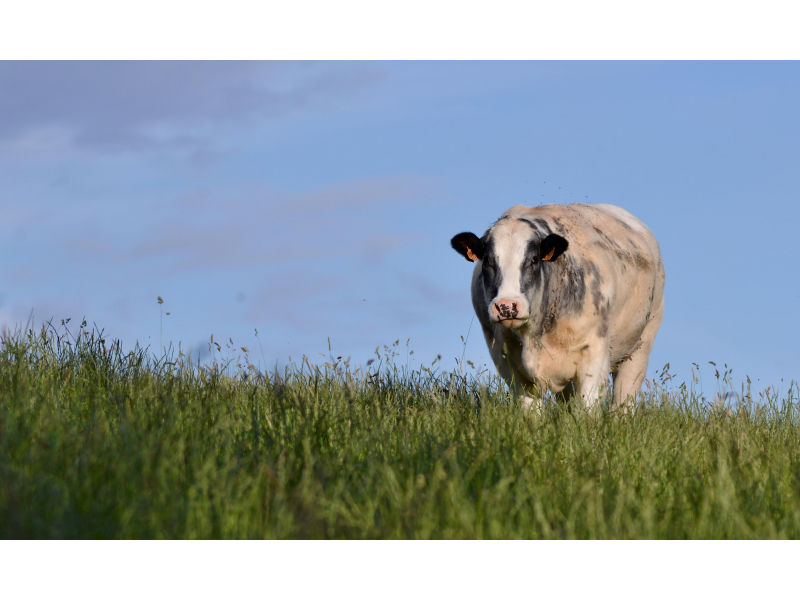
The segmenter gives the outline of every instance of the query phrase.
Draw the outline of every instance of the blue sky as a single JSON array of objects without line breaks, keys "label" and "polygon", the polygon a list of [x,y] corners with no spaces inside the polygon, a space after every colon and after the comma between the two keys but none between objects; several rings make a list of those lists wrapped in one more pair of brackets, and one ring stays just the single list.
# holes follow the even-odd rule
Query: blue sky
[{"label": "blue sky", "polygon": [[[445,368],[452,367],[473,320],[469,294],[471,266],[449,248],[449,237],[466,229],[480,234],[506,209],[515,204],[603,202],[621,205],[644,221],[659,238],[667,276],[665,317],[651,357],[649,375],[669,361],[680,382],[689,378],[691,361],[702,365],[705,388],[714,389],[712,361],[734,367],[733,377],[786,389],[800,365],[796,234],[800,183],[800,64],[793,62],[486,62],[152,63],[0,62],[0,319],[9,326],[28,319],[86,318],[129,345],[159,346],[159,295],[165,299],[164,340],[204,349],[210,336],[250,348],[254,359],[273,363],[326,353],[329,336],[335,353],[365,363],[377,346],[410,339],[416,365],[442,355]],[[476,322],[472,325],[465,357],[481,365],[490,361]],[[264,357],[253,334],[258,329]]]}]

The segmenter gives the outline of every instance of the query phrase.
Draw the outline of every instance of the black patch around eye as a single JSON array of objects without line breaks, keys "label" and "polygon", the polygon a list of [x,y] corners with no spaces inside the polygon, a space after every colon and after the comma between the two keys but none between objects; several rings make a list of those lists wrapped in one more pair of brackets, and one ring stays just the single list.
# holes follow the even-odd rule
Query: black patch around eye
[{"label": "black patch around eye", "polygon": [[497,259],[493,240],[490,238],[484,242],[484,257],[482,260],[482,275],[483,283],[487,298],[491,300],[495,298],[502,282],[502,274],[497,265]]},{"label": "black patch around eye", "polygon": [[527,244],[520,275],[520,285],[521,291],[525,296],[530,290],[538,288],[541,281],[541,275],[538,240],[532,239]]}]

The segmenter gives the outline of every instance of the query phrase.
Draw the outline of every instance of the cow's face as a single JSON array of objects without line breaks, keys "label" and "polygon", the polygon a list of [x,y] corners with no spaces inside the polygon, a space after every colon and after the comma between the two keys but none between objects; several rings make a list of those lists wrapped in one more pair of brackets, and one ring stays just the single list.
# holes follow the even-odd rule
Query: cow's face
[{"label": "cow's face", "polygon": [[549,267],[546,263],[554,261],[567,250],[568,244],[566,239],[524,219],[505,217],[500,220],[480,238],[472,233],[461,233],[452,238],[451,243],[454,249],[471,262],[480,261],[483,291],[488,309],[488,317],[492,323],[515,329],[524,326],[532,318],[531,309],[540,306],[536,299],[541,297],[543,285]]}]

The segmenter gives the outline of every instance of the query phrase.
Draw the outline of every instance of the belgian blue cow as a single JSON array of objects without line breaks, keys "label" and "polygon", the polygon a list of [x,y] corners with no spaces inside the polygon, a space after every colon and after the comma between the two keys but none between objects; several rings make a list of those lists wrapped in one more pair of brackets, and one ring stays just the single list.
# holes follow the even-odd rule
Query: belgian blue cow
[{"label": "belgian blue cow", "polygon": [[653,343],[663,317],[665,275],[658,243],[652,233],[642,222],[620,207],[604,204],[575,204],[532,207],[516,206],[508,210],[480,237],[466,231],[451,238],[452,247],[469,261],[476,262],[472,280],[472,302],[494,362],[500,374],[530,406],[547,389],[580,399],[588,409],[595,405],[605,390],[610,373],[613,379],[613,405],[621,406],[633,399],[643,383]]}]

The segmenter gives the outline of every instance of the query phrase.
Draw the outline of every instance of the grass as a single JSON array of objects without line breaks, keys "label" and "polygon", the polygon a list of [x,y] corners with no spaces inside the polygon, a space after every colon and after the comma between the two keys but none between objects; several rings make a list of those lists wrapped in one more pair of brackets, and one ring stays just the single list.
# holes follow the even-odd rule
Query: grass
[{"label": "grass", "polygon": [[766,394],[757,403],[746,390],[734,400],[713,404],[684,385],[670,394],[655,384],[631,416],[605,409],[593,416],[549,402],[541,415],[525,414],[496,379],[397,366],[396,345],[365,370],[334,359],[317,368],[306,359],[280,373],[260,373],[246,353],[234,360],[197,366],[180,352],[157,359],[138,348],[127,353],[84,325],[74,334],[53,326],[6,335],[0,345],[0,538],[797,538],[800,530],[800,425],[792,387],[785,399]]}]

